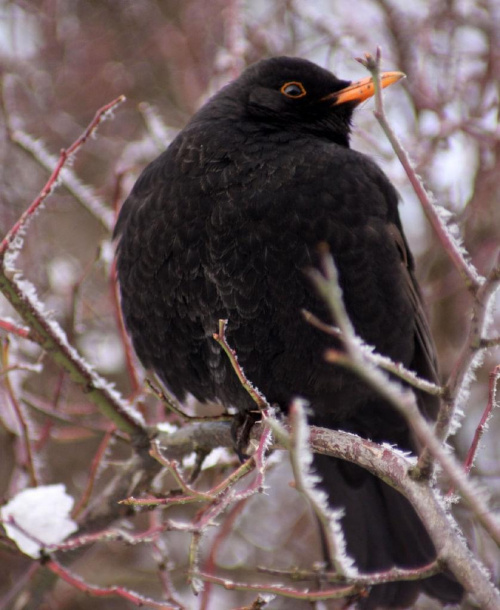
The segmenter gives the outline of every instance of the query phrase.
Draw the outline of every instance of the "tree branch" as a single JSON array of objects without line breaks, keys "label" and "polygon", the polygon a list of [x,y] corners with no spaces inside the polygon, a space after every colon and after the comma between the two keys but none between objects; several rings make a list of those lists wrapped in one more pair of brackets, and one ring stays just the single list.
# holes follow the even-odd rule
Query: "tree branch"
[{"label": "tree branch", "polygon": [[[93,119],[86,129],[68,149],[61,150],[60,157],[51,174],[46,184],[38,196],[9,231],[0,244],[0,260],[2,263],[7,250],[13,245],[14,241],[21,231],[24,231],[27,224],[40,206],[56,187],[62,170],[65,166],[78,151],[95,132],[100,123],[108,117],[119,105],[125,101],[125,97],[122,95],[117,98],[97,111]],[[106,228],[110,228],[108,217]]]},{"label": "tree branch", "polygon": [[383,103],[382,90],[380,83],[380,64],[381,54],[379,47],[375,58],[367,52],[364,58],[357,59],[372,75],[375,85],[375,109],[374,113],[402,165],[428,219],[439,240],[470,290],[476,291],[484,280],[479,275],[471,263],[467,261],[464,252],[463,246],[458,243],[444,223],[435,206],[416,173],[407,154],[404,150],[399,140],[387,120]]}]

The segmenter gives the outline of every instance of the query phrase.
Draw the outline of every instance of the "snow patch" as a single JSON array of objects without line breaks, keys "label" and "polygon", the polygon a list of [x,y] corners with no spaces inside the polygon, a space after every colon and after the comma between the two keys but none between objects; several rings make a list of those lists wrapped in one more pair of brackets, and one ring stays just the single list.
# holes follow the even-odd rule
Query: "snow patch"
[{"label": "snow patch", "polygon": [[27,489],[19,493],[0,509],[0,513],[8,537],[14,541],[22,552],[34,558],[39,558],[41,550],[63,542],[67,537],[78,529],[77,524],[71,519],[70,514],[75,500],[67,494],[64,484],[56,484]]}]

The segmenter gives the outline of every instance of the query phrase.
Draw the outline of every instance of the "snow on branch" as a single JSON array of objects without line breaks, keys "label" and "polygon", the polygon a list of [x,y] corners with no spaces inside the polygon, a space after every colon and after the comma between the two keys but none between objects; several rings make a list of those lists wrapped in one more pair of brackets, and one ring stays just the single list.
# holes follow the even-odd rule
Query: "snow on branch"
[{"label": "snow on branch", "polygon": [[62,150],[59,159],[49,179],[36,198],[9,231],[0,244],[0,290],[29,327],[29,338],[35,341],[69,374],[73,381],[81,386],[88,396],[119,429],[129,434],[148,437],[140,414],[128,406],[111,384],[97,374],[95,370],[83,359],[69,342],[62,328],[49,314],[37,297],[35,287],[21,276],[14,266],[14,260],[23,243],[23,236],[29,222],[57,186],[62,169],[95,132],[100,123],[108,117],[126,99],[121,96],[97,110],[94,118],[85,130],[68,149]]}]

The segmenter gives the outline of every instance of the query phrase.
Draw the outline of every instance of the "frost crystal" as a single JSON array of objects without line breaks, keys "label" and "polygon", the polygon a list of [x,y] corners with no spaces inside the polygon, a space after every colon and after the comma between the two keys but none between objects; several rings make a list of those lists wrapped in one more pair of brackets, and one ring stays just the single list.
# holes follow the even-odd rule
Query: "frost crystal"
[{"label": "frost crystal", "polygon": [[358,574],[354,561],[347,553],[345,539],[341,523],[344,511],[340,509],[332,509],[329,504],[327,494],[316,486],[321,478],[312,470],[313,456],[308,443],[309,430],[307,426],[304,401],[296,399],[293,405],[296,414],[295,423],[296,455],[300,463],[300,472],[295,474],[301,476],[300,484],[304,492],[312,503],[316,514],[321,513],[327,517],[329,525],[331,540],[335,554],[335,560],[341,568],[344,574],[354,577]]}]

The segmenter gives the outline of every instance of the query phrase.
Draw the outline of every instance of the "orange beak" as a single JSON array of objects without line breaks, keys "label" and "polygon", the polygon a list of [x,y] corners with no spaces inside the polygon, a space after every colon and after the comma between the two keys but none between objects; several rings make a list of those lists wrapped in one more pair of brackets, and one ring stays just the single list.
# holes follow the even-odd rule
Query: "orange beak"
[{"label": "orange beak", "polygon": [[[324,100],[332,98],[333,102],[333,106],[339,105],[348,102],[353,102],[358,104],[373,96],[375,92],[375,85],[372,77],[368,77],[350,85],[343,89],[325,97]],[[381,85],[383,89],[407,76],[401,72],[393,71],[391,72],[383,72],[381,75]]]}]

